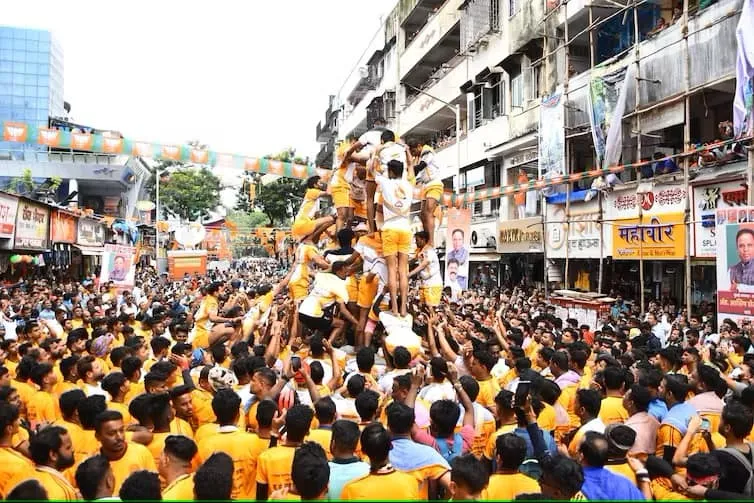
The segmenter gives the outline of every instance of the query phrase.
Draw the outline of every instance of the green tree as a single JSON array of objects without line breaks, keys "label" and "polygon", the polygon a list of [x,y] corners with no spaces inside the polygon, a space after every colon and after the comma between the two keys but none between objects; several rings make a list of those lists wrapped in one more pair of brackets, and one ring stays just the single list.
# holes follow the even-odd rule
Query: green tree
[{"label": "green tree", "polygon": [[184,167],[172,172],[167,180],[160,182],[160,202],[167,212],[185,221],[191,221],[208,216],[220,203],[221,184],[219,178],[206,168]]},{"label": "green tree", "polygon": [[268,226],[287,226],[291,223],[293,216],[297,213],[302,202],[305,191],[306,185],[304,180],[289,178],[281,178],[261,187],[254,202],[255,207],[262,211],[268,218]]},{"label": "green tree", "polygon": [[41,183],[34,180],[31,168],[24,168],[21,175],[10,179],[5,185],[4,190],[11,193],[22,195],[29,197],[39,196],[43,194],[35,194],[39,191],[43,191],[45,195],[52,194],[54,200],[54,194],[60,186],[62,182],[61,176],[53,176]]}]

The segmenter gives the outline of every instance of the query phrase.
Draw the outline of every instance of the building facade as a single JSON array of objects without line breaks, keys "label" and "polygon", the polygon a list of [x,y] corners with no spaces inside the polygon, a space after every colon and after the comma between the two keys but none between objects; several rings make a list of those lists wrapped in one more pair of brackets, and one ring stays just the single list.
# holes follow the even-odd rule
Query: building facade
[{"label": "building facade", "polygon": [[[711,228],[698,226],[696,211],[710,211],[702,196],[723,169],[726,184],[739,183],[747,161],[744,146],[730,142],[718,148],[704,146],[729,138],[736,84],[737,27],[744,0],[653,0],[637,4],[580,0],[402,0],[384,22],[384,36],[374,46],[390,56],[393,79],[364,94],[354,93],[360,81],[352,77],[330,101],[324,150],[359,130],[354,124],[369,126],[367,111],[375,96],[395,95],[394,115],[385,118],[401,138],[419,138],[433,146],[445,171],[447,190],[460,193],[517,185],[499,198],[475,198],[470,206],[473,215],[471,229],[478,236],[470,251],[472,283],[475,263],[497,263],[499,283],[521,281],[556,287],[622,293],[627,299],[672,298],[678,303],[711,299],[710,237],[698,237]],[[672,225],[674,247],[661,250],[624,242],[628,226],[654,223]],[[533,182],[565,176],[563,183],[543,190]],[[607,178],[595,170],[624,165]],[[435,245],[444,249],[442,230]],[[455,108],[460,107],[460,124],[456,124]],[[679,154],[698,149],[694,156]],[[371,48],[363,64],[368,68]]]}]

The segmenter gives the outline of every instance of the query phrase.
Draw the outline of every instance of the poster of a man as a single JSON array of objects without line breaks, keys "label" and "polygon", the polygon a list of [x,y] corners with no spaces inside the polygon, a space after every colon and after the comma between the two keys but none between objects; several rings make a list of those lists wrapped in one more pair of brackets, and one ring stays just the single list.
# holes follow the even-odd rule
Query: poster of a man
[{"label": "poster of a man", "polygon": [[754,230],[750,228],[741,228],[736,235],[736,247],[738,254],[739,262],[729,268],[729,274],[732,292],[738,290],[738,285],[754,285]]},{"label": "poster of a man", "polygon": [[122,255],[116,255],[113,260],[113,265],[112,269],[110,273],[110,281],[118,281],[116,282],[124,281],[128,273],[128,267],[126,262],[126,258]]},{"label": "poster of a man", "polygon": [[465,273],[467,270],[466,264],[468,260],[468,250],[465,246],[465,233],[463,229],[457,228],[452,231],[451,238],[452,248],[448,254],[448,266],[452,260],[457,262],[457,281],[462,290],[467,288],[467,276]]},{"label": "poster of a man", "polygon": [[449,286],[451,289],[453,299],[457,299],[462,291],[464,289],[459,282],[459,278],[458,274],[459,264],[456,259],[448,259],[447,266],[445,286]]}]

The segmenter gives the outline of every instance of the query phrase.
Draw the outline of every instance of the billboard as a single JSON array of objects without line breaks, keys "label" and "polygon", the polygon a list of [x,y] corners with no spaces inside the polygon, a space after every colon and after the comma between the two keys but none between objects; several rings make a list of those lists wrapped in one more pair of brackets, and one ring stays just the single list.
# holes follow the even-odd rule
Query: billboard
[{"label": "billboard", "polygon": [[100,284],[111,282],[117,287],[130,287],[134,285],[135,272],[136,268],[135,263],[136,261],[137,251],[135,247],[107,244],[104,248],[100,278]]},{"label": "billboard", "polygon": [[470,233],[471,211],[467,208],[462,209],[452,208],[447,213],[446,257],[445,278],[444,286],[450,286],[455,292],[464,290],[468,288],[469,265]]},{"label": "billboard", "polygon": [[718,247],[717,260],[718,320],[729,318],[739,324],[743,319],[754,319],[754,207],[741,207],[733,209],[720,209],[716,214],[717,243]]}]

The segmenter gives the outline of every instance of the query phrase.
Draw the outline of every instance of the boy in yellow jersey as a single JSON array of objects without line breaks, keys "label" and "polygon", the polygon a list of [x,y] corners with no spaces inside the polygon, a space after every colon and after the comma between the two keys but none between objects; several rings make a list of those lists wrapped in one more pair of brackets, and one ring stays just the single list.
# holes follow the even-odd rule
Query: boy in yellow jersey
[{"label": "boy in yellow jersey", "polygon": [[621,367],[610,366],[605,369],[603,374],[606,391],[606,397],[602,399],[599,416],[602,421],[606,426],[615,423],[623,423],[629,418],[628,413],[623,405],[623,397],[626,393],[625,384],[626,384],[624,371]]},{"label": "boy in yellow jersey", "polygon": [[224,452],[232,458],[234,467],[233,484],[231,495],[231,499],[253,499],[256,494],[255,485],[258,453],[253,435],[240,430],[235,426],[238,422],[241,403],[240,397],[230,389],[220,389],[212,399],[212,407],[219,425],[215,434],[206,437],[199,441],[198,447],[199,459],[206,460],[215,452]]},{"label": "boy in yellow jersey", "polygon": [[345,154],[349,151],[351,145],[347,142],[343,142],[338,146],[335,157],[336,161],[336,165],[329,183],[328,190],[332,198],[333,204],[337,211],[336,228],[338,231],[344,228],[349,221],[353,218],[353,208],[351,204],[351,184],[356,174],[357,163],[349,161],[345,158]]},{"label": "boy in yellow jersey", "polygon": [[441,176],[441,169],[438,165],[435,159],[435,154],[432,148],[417,141],[409,141],[410,154],[418,161],[415,166],[415,171],[418,175],[418,181],[421,185],[422,189],[422,199],[420,216],[424,230],[428,233],[429,237],[428,243],[434,244],[435,217],[442,195],[444,188]]},{"label": "boy in yellow jersey", "polygon": [[124,421],[129,426],[132,422],[131,416],[128,410],[128,405],[124,402],[129,391],[130,385],[128,380],[122,372],[112,372],[104,377],[101,384],[102,389],[110,395],[110,399],[107,405],[109,409],[118,411],[123,415]]},{"label": "boy in yellow jersey", "polygon": [[381,233],[377,232],[361,236],[354,247],[354,251],[347,263],[352,267],[362,266],[362,274],[359,281],[357,305],[359,309],[359,322],[356,333],[356,350],[365,344],[364,333],[367,322],[368,316],[378,292],[379,279],[375,271],[376,267],[380,266],[386,269],[386,264],[382,255],[382,244]]},{"label": "boy in yellow jersey", "polygon": [[[387,177],[383,175],[378,175],[374,178],[382,193],[384,222],[382,227],[383,255],[387,263],[389,278],[388,286],[390,291],[393,314],[405,317],[407,313],[408,287],[408,258],[411,248],[410,208],[413,198],[413,185],[407,181],[403,179],[404,168],[412,169],[410,165],[406,167],[401,161],[392,160],[387,163]],[[400,310],[398,304],[398,292],[400,292]]]},{"label": "boy in yellow jersey", "polygon": [[51,423],[60,417],[60,412],[57,396],[52,393],[57,379],[51,364],[47,363],[36,363],[32,369],[31,376],[32,381],[40,388],[31,396],[28,406],[27,416],[30,424],[33,429],[39,424],[44,422]]},{"label": "boy in yellow jersey", "polygon": [[214,282],[206,287],[206,295],[203,299],[195,316],[194,336],[192,344],[195,349],[203,349],[209,347],[209,334],[214,323],[233,323],[241,321],[242,317],[232,318],[225,318],[218,315],[219,311],[219,301],[218,297],[224,293],[224,284],[219,282]]},{"label": "boy in yellow jersey", "polygon": [[326,188],[319,176],[313,176],[308,179],[306,183],[307,189],[304,195],[303,201],[291,227],[291,231],[294,238],[299,241],[304,239],[308,236],[321,233],[331,225],[335,224],[336,219],[332,216],[327,216],[315,219],[314,217],[318,210],[317,205],[318,199],[327,195],[325,192]]},{"label": "boy in yellow jersey", "polygon": [[45,490],[49,499],[56,501],[76,501],[80,499],[79,493],[66,478],[62,471],[74,466],[74,452],[70,436],[64,428],[57,426],[49,426],[39,431],[31,440],[30,449],[35,466],[32,472],[20,474],[13,480],[9,482],[9,486],[13,487],[29,479],[37,480]]},{"label": "boy in yellow jersey", "polygon": [[524,474],[519,472],[519,468],[526,458],[527,446],[524,439],[512,433],[508,433],[498,436],[495,443],[495,451],[497,470],[490,478],[489,485],[482,498],[486,500],[514,500],[519,494],[540,493],[540,487],[536,480]]},{"label": "boy in yellow jersey", "polygon": [[258,458],[256,479],[257,485],[256,500],[266,500],[270,492],[292,485],[291,469],[295,450],[302,444],[309,433],[313,414],[312,410],[304,405],[294,405],[287,412],[273,421],[272,435],[274,443],[277,437],[275,435],[284,419],[287,434],[286,441],[281,445],[277,445],[263,452]]},{"label": "boy in yellow jersey", "polygon": [[495,398],[496,412],[499,428],[489,436],[483,451],[483,455],[490,467],[495,457],[496,442],[498,437],[507,433],[512,433],[517,427],[517,419],[513,405],[514,397],[514,393],[508,390],[501,390]]},{"label": "boy in yellow jersey", "polygon": [[[470,376],[466,375],[459,378],[462,387],[473,403],[475,420],[475,435],[471,451],[478,459],[482,457],[489,438],[496,430],[496,424],[495,417],[489,410],[476,402],[480,389],[478,383]],[[456,429],[458,432],[462,426],[463,414],[460,413]]]},{"label": "boy in yellow jersey", "polygon": [[489,480],[489,476],[484,466],[473,454],[469,453],[455,458],[451,462],[451,477],[450,492],[451,500],[456,501],[475,501],[484,499],[483,494],[487,487]]},{"label": "boy in yellow jersey", "polygon": [[167,485],[162,492],[162,499],[168,501],[194,500],[194,476],[192,472],[192,462],[197,452],[197,447],[193,440],[182,435],[170,435],[165,440],[165,446],[156,465],[162,479]]},{"label": "boy in yellow jersey", "polygon": [[76,487],[78,488],[82,498],[87,501],[105,501],[113,499],[114,481],[114,476],[108,460],[102,455],[95,455],[83,461],[78,467],[75,474]]},{"label": "boy in yellow jersey", "polygon": [[416,478],[407,473],[396,470],[390,462],[391,442],[390,434],[380,423],[372,423],[363,430],[360,441],[362,452],[368,456],[370,465],[370,473],[344,484],[340,499],[345,501],[374,499],[377,494],[380,499],[411,501],[419,499],[419,484]]},{"label": "boy in yellow jersey", "polygon": [[20,428],[20,416],[18,407],[5,401],[0,401],[0,497],[5,498],[12,487],[9,486],[9,482],[19,477],[28,477],[32,475],[34,469],[33,465],[28,458],[15,449],[12,444],[12,439],[17,433]]},{"label": "boy in yellow jersey", "polygon": [[343,319],[332,317],[332,309],[336,306],[340,308],[339,314],[355,326],[358,325],[358,320],[347,310],[348,294],[345,282],[349,269],[344,262],[335,262],[332,266],[332,273],[318,273],[315,278],[315,282],[311,292],[300,305],[298,312],[299,321],[310,330],[318,330],[325,334],[329,334],[331,329],[334,329],[330,337],[336,337],[344,327]]},{"label": "boy in yellow jersey", "polygon": [[171,422],[170,433],[183,435],[193,439],[194,431],[192,423],[195,422],[193,404],[191,392],[192,388],[188,385],[182,384],[171,389],[170,394],[173,408],[175,416]]},{"label": "boy in yellow jersey", "polygon": [[479,385],[480,391],[476,401],[484,407],[492,409],[500,389],[498,382],[490,373],[496,362],[494,358],[487,350],[478,350],[473,352],[469,369],[471,374]]},{"label": "boy in yellow jersey", "polygon": [[605,429],[605,425],[599,417],[601,402],[601,396],[598,391],[589,389],[581,389],[576,392],[574,403],[574,409],[576,414],[579,418],[581,425],[576,432],[568,446],[568,452],[573,458],[577,455],[585,434],[591,431],[600,433],[604,433]]},{"label": "boy in yellow jersey", "polygon": [[419,231],[414,236],[417,252],[418,264],[409,274],[409,278],[413,277],[418,275],[421,281],[420,296],[420,301],[430,308],[434,308],[440,305],[442,294],[443,285],[439,261],[436,252],[431,244],[430,235],[427,231]]},{"label": "boy in yellow jersey", "polygon": [[319,234],[308,236],[300,243],[296,249],[293,267],[288,286],[289,290],[289,297],[294,301],[294,312],[291,318],[290,333],[295,336],[300,334],[298,315],[298,307],[303,300],[309,293],[309,288],[315,265],[321,269],[326,270],[330,268],[330,264],[320,254],[315,244],[315,240],[319,238]]},{"label": "boy in yellow jersey", "polygon": [[246,340],[253,335],[255,331],[266,324],[269,319],[275,297],[281,293],[288,285],[293,275],[294,270],[292,268],[285,277],[273,287],[272,285],[268,284],[261,285],[257,290],[258,297],[254,300],[253,304],[244,317],[243,324],[243,335]]},{"label": "boy in yellow jersey", "polygon": [[125,437],[125,429],[122,416],[119,412],[107,410],[97,416],[95,426],[95,436],[101,447],[101,453],[110,461],[115,479],[114,493],[118,493],[122,484],[132,472],[143,470],[157,471],[153,456],[145,446],[135,443],[127,443]]}]

